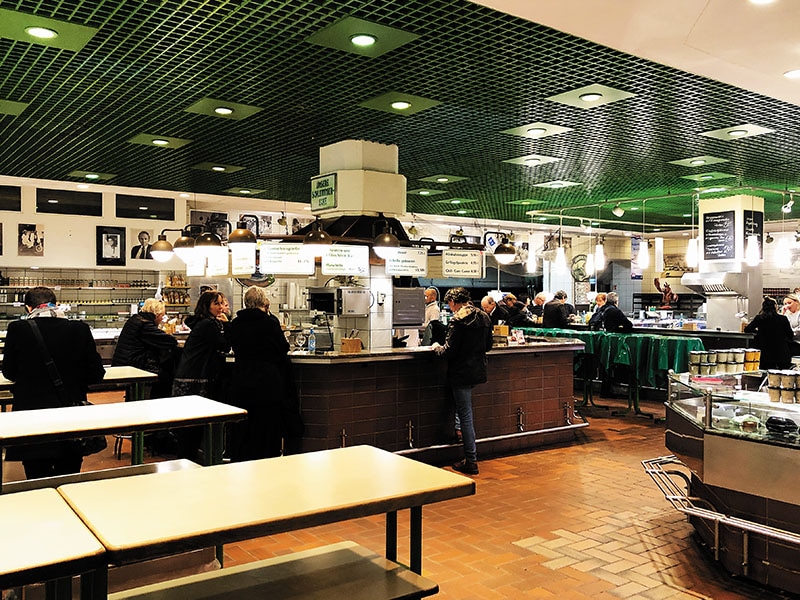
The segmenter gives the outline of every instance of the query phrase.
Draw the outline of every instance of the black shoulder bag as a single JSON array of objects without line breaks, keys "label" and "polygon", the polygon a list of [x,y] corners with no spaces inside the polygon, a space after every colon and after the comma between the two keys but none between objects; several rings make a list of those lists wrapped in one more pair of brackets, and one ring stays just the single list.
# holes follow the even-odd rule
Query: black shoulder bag
[{"label": "black shoulder bag", "polygon": [[[55,389],[58,397],[65,406],[70,405],[65,396],[63,382],[57,367],[47,348],[35,318],[27,319],[35,338],[39,345],[46,368]],[[82,455],[86,456],[100,452],[107,448],[107,438],[99,435],[80,438],[76,440],[80,446]],[[90,405],[89,401],[82,401],[72,405]]]}]

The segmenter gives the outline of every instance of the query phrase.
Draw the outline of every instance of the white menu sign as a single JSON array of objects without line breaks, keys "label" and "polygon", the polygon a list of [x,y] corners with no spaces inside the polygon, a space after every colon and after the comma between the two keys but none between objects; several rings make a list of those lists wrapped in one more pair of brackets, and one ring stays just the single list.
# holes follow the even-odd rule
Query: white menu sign
[{"label": "white menu sign", "polygon": [[427,250],[415,248],[398,248],[385,259],[386,272],[388,275],[403,276],[414,276],[425,277],[427,274]]},{"label": "white menu sign", "polygon": [[262,273],[277,274],[291,274],[312,275],[315,270],[315,262],[314,257],[303,251],[303,244],[260,244],[260,256],[259,269]]},{"label": "white menu sign", "polygon": [[327,275],[367,275],[369,272],[369,246],[363,246],[341,245],[337,244],[328,247],[322,257],[322,274]]},{"label": "white menu sign", "polygon": [[229,258],[228,249],[225,245],[220,247],[209,248],[207,251],[207,259],[206,276],[224,276],[228,274],[229,270]]},{"label": "white menu sign", "polygon": [[484,275],[484,256],[482,251],[478,250],[460,250],[448,249],[442,251],[442,273],[445,278],[482,278]]}]

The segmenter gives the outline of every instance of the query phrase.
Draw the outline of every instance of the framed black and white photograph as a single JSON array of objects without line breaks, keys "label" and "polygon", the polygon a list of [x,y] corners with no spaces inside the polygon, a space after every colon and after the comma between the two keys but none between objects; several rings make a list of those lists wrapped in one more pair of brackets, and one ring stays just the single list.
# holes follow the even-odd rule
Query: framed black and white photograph
[{"label": "framed black and white photograph", "polygon": [[151,251],[154,240],[153,231],[135,228],[131,228],[131,244],[130,259],[152,259]]},{"label": "framed black and white photograph", "polygon": [[126,262],[126,252],[125,227],[114,227],[98,226],[96,229],[96,264],[99,266],[125,266]]},{"label": "framed black and white photograph", "polygon": [[44,229],[43,225],[20,223],[18,226],[18,256],[44,256]]}]

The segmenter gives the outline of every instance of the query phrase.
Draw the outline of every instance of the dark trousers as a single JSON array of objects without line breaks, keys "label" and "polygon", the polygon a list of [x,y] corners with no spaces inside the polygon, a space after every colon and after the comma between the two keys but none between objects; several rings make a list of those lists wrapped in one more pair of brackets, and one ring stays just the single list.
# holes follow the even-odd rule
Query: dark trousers
[{"label": "dark trousers", "polygon": [[81,455],[67,455],[53,458],[30,459],[22,461],[23,466],[25,473],[27,479],[34,479],[76,473],[80,472],[83,458]]}]

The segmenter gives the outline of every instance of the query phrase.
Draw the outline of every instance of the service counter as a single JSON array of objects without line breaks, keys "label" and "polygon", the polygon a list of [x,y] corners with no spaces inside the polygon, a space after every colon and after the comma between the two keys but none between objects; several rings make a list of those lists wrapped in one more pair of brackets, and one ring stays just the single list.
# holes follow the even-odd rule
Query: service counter
[{"label": "service counter", "polygon": [[762,372],[747,372],[737,375],[700,378],[684,374],[671,375],[666,414],[665,446],[674,454],[643,462],[647,471],[671,503],[687,516],[714,557],[730,573],[797,594],[800,590],[800,487],[797,476],[800,467],[800,438],[797,425],[800,421],[800,404],[770,401],[768,393],[755,391],[764,379]]},{"label": "service counter", "polygon": [[[305,425],[303,452],[362,444],[366,444],[436,462],[460,458],[462,449],[455,441],[453,404],[446,382],[446,361],[436,356],[430,348],[409,348],[347,354],[332,352],[316,355],[290,354]],[[474,387],[473,401],[479,456],[521,450],[542,445],[574,440],[576,431],[588,424],[573,413],[573,354],[584,347],[581,341],[553,339],[520,346],[498,347],[488,352],[488,382]]]}]

